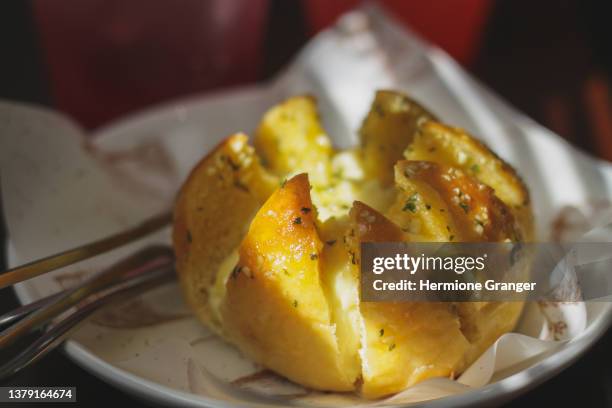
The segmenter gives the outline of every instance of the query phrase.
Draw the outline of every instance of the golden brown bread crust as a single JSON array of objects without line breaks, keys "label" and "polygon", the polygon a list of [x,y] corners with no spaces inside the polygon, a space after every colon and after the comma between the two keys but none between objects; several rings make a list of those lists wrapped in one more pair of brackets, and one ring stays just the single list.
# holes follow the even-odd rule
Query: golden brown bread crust
[{"label": "golden brown bread crust", "polygon": [[[446,377],[463,370],[470,347],[461,330],[461,322],[452,303],[433,302],[408,302],[398,303],[362,302],[360,308],[363,319],[365,331],[362,341],[364,343],[362,355],[363,363],[362,382],[360,392],[365,398],[376,398],[397,392],[425,379],[440,376]],[[361,202],[356,202],[350,212],[350,228],[347,235],[350,251],[356,253],[355,272],[360,274],[360,243],[365,242],[399,242],[408,240],[406,234],[395,224],[372,208]]]},{"label": "golden brown bread crust", "polygon": [[383,186],[393,185],[393,165],[402,158],[402,154],[406,148],[412,141],[420,122],[427,120],[436,120],[435,116],[418,103],[404,94],[395,91],[379,90],[376,94],[370,110],[359,131],[364,168],[367,174],[379,180]]},{"label": "golden brown bread crust", "polygon": [[229,338],[244,352],[256,361],[298,383],[318,389],[341,391],[353,390],[356,376],[348,376],[342,364],[326,297],[321,285],[319,271],[320,258],[323,245],[315,227],[316,212],[310,198],[310,185],[306,174],[300,174],[289,180],[269,198],[257,213],[240,247],[240,259],[227,284],[227,294],[222,306],[223,327]]},{"label": "golden brown bread crust", "polygon": [[[458,168],[428,161],[399,161],[396,165],[396,183],[400,190],[395,205],[389,210],[390,214],[397,223],[411,232],[413,236],[412,240],[462,242],[485,242],[522,241],[522,232],[509,207],[496,196],[494,190]],[[418,218],[423,221],[416,227],[409,223]],[[432,217],[443,221],[441,224],[430,221]],[[435,232],[431,230],[434,226],[440,229]]]},{"label": "golden brown bread crust", "polygon": [[[365,329],[362,354],[363,368],[360,392],[365,398],[377,398],[397,392],[425,379],[440,376],[445,377],[458,375],[475,360],[498,338],[514,328],[523,308],[523,302],[473,302],[451,303],[421,302],[389,303],[361,302],[360,309]],[[517,238],[518,228],[507,206],[493,195],[493,190],[463,173],[443,178],[451,168],[431,162],[418,162],[400,161],[396,166],[396,182],[403,192],[397,195],[401,214],[409,213],[408,220],[421,216],[421,221],[438,220],[428,232],[408,232],[372,208],[360,202],[356,202],[350,212],[350,225],[346,237],[348,257],[354,259],[354,273],[358,277],[360,273],[360,243],[366,242],[435,241],[438,236],[444,242],[447,233],[455,234],[462,241],[502,241]],[[478,213],[479,208],[486,211],[488,221],[480,233],[474,233],[473,213]],[[465,209],[452,199],[457,196],[456,188],[471,196],[470,208]],[[433,200],[434,195],[439,201]]]},{"label": "golden brown bread crust", "polygon": [[[456,376],[496,339],[516,325],[523,303],[360,303],[358,286],[361,242],[402,241],[500,241],[532,240],[533,220],[528,191],[514,170],[485,146],[462,131],[433,121],[433,115],[404,95],[390,91],[380,91],[361,130],[363,147],[358,151],[364,175],[363,183],[379,183],[380,187],[365,194],[390,188],[394,204],[380,204],[378,210],[355,200],[349,214],[340,213],[321,224],[313,201],[326,189],[333,189],[339,176],[328,177],[335,154],[320,124],[313,98],[295,97],[269,110],[257,130],[256,147],[265,155],[274,177],[260,164],[256,153],[246,143],[246,135],[231,135],[195,167],[177,197],[173,235],[178,274],[185,297],[199,318],[256,361],[298,383],[320,390],[359,391],[369,399],[397,392],[430,376]],[[278,178],[298,171],[310,174],[315,188],[312,192],[307,174],[299,174],[280,185]]]},{"label": "golden brown bread crust", "polygon": [[430,120],[420,123],[413,142],[404,152],[405,158],[409,160],[432,161],[454,167],[477,179],[494,190],[496,196],[508,206],[521,227],[522,233],[522,240],[529,242],[534,240],[534,221],[529,192],[525,184],[514,168],[507,163],[482,142],[472,137],[463,130]]},{"label": "golden brown bread crust", "polygon": [[289,99],[270,109],[263,117],[257,129],[254,141],[255,150],[261,157],[267,168],[278,176],[284,178],[299,171],[308,173],[311,183],[320,184],[325,178],[330,169],[330,161],[333,150],[331,142],[321,124],[315,98],[311,96],[298,96]]},{"label": "golden brown bread crust", "polygon": [[264,174],[251,147],[247,145],[247,136],[243,134],[235,134],[224,140],[195,166],[180,190],[174,208],[174,222],[172,238],[176,257],[176,268],[181,285],[187,301],[200,319],[218,330],[221,326],[209,306],[210,289],[214,285],[220,265],[239,244],[253,215],[272,191],[276,182],[273,178]]}]

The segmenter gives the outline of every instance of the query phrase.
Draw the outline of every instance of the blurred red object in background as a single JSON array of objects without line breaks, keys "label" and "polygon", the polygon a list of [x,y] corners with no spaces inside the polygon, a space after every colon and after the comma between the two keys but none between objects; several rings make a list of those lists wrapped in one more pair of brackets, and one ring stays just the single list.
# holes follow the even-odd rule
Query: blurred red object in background
[{"label": "blurred red object in background", "polygon": [[[114,118],[146,106],[184,95],[258,80],[264,56],[263,45],[270,0],[64,0],[57,2],[33,0],[32,5],[46,64],[54,107],[74,118],[87,128],[95,128]],[[382,5],[422,36],[443,48],[464,65],[469,65],[478,51],[481,34],[492,4],[490,0],[441,0],[429,1],[379,0]],[[311,35],[333,23],[343,13],[360,4],[360,0],[303,0],[302,4]],[[279,35],[302,36],[306,33],[292,32]]]},{"label": "blurred red object in background", "polygon": [[53,101],[56,108],[70,115],[88,128],[96,127],[119,115],[178,96],[222,86],[232,85],[257,80],[262,56],[261,48],[267,13],[267,0],[65,0],[59,1],[33,0],[33,8],[47,65]]},{"label": "blurred red object in background", "polygon": [[[454,58],[464,65],[469,65],[474,59],[478,51],[482,32],[492,5],[492,0],[433,0],[429,1],[409,0],[379,0],[381,4],[401,21],[406,24],[423,37],[442,48]],[[363,2],[356,0],[302,0],[307,15],[312,33],[316,33],[331,24],[342,14]]]}]

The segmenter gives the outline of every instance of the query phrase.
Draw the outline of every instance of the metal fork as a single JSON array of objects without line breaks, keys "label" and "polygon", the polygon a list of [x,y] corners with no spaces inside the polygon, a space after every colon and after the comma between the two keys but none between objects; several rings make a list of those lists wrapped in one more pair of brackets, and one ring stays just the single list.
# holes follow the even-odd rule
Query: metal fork
[{"label": "metal fork", "polygon": [[110,236],[87,244],[76,248],[22,265],[16,267],[0,273],[0,289],[37,276],[48,272],[98,255],[134,241],[149,234],[159,230],[169,225],[172,219],[172,213],[168,211],[152,217],[133,227]]},{"label": "metal fork", "polygon": [[[76,326],[104,306],[143,292],[159,285],[172,281],[174,277],[174,257],[172,249],[165,245],[153,245],[140,250],[74,287],[27,304],[0,316],[0,352],[10,350],[10,358],[6,361],[0,361],[0,382],[36,361],[63,342]],[[12,269],[0,275],[0,288],[91,257],[126,244],[164,227],[170,222],[171,217],[168,212],[152,218],[137,226],[96,242]],[[39,332],[37,338],[23,346],[19,343],[33,332]]]}]

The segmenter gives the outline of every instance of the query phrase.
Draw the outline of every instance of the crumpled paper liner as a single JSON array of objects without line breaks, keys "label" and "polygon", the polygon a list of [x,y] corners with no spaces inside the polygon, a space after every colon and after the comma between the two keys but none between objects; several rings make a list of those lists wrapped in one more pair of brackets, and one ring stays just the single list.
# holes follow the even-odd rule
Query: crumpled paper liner
[{"label": "crumpled paper liner", "polygon": [[[612,170],[576,151],[549,132],[513,110],[473,80],[445,54],[406,31],[376,7],[370,5],[344,16],[335,26],[314,38],[287,69],[272,83],[170,104],[105,128],[86,139],[81,129],[57,113],[0,101],[1,176],[4,211],[10,238],[9,252],[11,265],[24,263],[117,232],[171,206],[175,191],[195,162],[224,136],[237,131],[253,131],[261,114],[273,104],[290,95],[307,92],[317,96],[327,130],[338,146],[345,147],[356,143],[356,132],[377,88],[391,88],[406,91],[432,109],[448,123],[463,127],[484,140],[519,170],[531,188],[540,238],[557,237],[570,230],[573,238],[593,227],[589,213],[593,201],[608,203],[612,197]],[[71,347],[83,347],[95,356],[140,377],[175,390],[245,406],[286,405],[329,406],[391,406],[461,394],[507,378],[576,342],[610,320],[609,303],[529,304],[515,333],[505,334],[456,380],[435,377],[381,401],[365,401],[353,394],[321,393],[293,384],[254,364],[197,322],[183,304],[177,285],[171,284],[101,312],[79,329],[71,341]],[[18,285],[20,299],[28,302],[70,286],[147,243],[169,243],[169,229],[134,244]],[[556,220],[566,212],[582,214],[578,224]]]}]

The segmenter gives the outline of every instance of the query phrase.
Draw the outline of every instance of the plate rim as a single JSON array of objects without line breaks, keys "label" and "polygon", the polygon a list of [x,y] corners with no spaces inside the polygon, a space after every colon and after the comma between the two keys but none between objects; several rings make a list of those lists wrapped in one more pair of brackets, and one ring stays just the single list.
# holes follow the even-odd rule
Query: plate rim
[{"label": "plate rim", "polygon": [[[442,407],[452,403],[456,408],[495,401],[509,401],[525,393],[558,374],[572,364],[592,347],[605,333],[612,323],[612,313],[609,311],[601,316],[577,338],[569,342],[567,346],[551,354],[536,364],[494,383],[472,389],[461,394],[420,402],[398,405],[398,407],[424,406],[431,407]],[[70,359],[89,373],[123,391],[148,401],[170,405],[180,404],[191,407],[216,406],[226,408],[232,408],[241,406],[223,401],[177,390],[141,377],[115,366],[92,353],[84,346],[73,340],[67,340],[61,347]],[[15,285],[15,291],[19,300],[23,304],[31,301],[22,284]],[[8,254],[10,262],[11,252],[9,246]]]}]

